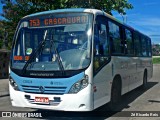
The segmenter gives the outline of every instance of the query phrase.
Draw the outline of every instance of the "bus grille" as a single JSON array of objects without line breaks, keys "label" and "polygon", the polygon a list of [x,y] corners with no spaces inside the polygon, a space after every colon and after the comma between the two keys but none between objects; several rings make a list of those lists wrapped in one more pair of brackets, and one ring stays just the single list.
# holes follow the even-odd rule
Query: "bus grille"
[{"label": "bus grille", "polygon": [[29,93],[44,94],[52,94],[61,95],[65,93],[67,87],[61,87],[47,86],[43,86],[43,93],[42,90],[39,88],[42,86],[30,86],[22,85],[22,88],[24,92]]}]

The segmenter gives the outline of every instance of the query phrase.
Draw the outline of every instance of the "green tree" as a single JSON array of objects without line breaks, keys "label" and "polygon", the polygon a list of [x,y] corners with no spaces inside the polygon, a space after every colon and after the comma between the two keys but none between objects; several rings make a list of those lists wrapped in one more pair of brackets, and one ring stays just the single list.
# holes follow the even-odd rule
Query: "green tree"
[{"label": "green tree", "polygon": [[4,28],[7,32],[8,34],[8,38],[9,50],[11,47],[12,39],[17,25],[19,20],[23,17],[29,14],[36,13],[34,12],[39,12],[49,10],[59,9],[66,8],[80,8],[78,7],[85,8],[93,8],[100,9],[110,14],[111,14],[112,10],[117,11],[122,14],[126,14],[125,11],[125,9],[132,9],[133,7],[132,5],[128,3],[128,0],[14,0],[16,1],[11,0],[7,0],[4,2],[5,0],[3,0],[3,11],[2,15],[0,15],[4,17],[4,20],[2,21],[3,25],[3,30]]},{"label": "green tree", "polygon": [[133,7],[129,2],[128,4],[128,0],[61,0],[63,1],[62,3],[62,7],[67,8],[76,8],[80,7],[85,8],[93,8],[102,10],[112,15],[112,13],[110,12],[115,11],[116,11],[121,14],[126,14],[125,9],[132,9]]},{"label": "green tree", "polygon": [[0,48],[2,48],[3,41],[4,33],[3,24],[1,20],[0,23]]}]

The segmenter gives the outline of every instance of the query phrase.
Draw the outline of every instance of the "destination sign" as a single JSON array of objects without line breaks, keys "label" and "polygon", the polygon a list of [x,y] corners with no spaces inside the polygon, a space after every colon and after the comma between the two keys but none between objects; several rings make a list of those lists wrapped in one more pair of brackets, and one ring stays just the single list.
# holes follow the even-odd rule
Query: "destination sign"
[{"label": "destination sign", "polygon": [[45,18],[38,18],[30,19],[29,21],[29,25],[30,27],[34,27],[49,26],[58,25],[73,24],[81,24],[88,23],[89,19],[88,21],[88,15],[84,15],[80,16],[71,16],[59,17],[47,18],[43,19]]}]

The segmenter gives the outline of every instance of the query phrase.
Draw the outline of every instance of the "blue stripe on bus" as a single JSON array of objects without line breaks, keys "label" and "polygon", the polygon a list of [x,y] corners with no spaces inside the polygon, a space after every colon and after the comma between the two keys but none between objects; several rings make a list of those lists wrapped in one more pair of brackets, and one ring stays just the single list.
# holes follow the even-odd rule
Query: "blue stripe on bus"
[{"label": "blue stripe on bus", "polygon": [[21,92],[22,91],[30,93],[41,93],[40,89],[39,88],[40,86],[44,87],[45,91],[44,90],[44,94],[63,94],[68,93],[68,92],[73,84],[82,79],[83,79],[84,75],[84,72],[78,74],[74,76],[67,78],[33,78],[21,77],[17,75],[11,71],[11,73],[10,74],[13,79],[17,84]]}]

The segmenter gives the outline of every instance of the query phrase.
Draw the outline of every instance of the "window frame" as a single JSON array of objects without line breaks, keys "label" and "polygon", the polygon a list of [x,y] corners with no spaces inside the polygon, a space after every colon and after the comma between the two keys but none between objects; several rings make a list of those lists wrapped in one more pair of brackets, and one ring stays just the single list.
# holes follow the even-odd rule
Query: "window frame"
[{"label": "window frame", "polygon": [[[137,57],[141,57],[142,55],[142,45],[141,38],[141,34],[135,31],[133,34],[134,44],[134,56]],[[139,43],[139,51],[137,53],[136,50],[136,44],[137,46],[136,41],[136,37],[139,39],[137,39]]]},{"label": "window frame", "polygon": [[[118,22],[115,21],[111,19],[108,19],[108,34],[110,45],[110,49],[112,57],[113,56],[124,56],[125,52],[124,54],[124,46],[123,33],[123,25],[118,23]],[[120,34],[119,38],[121,45],[120,43],[121,47],[121,52],[119,53],[113,53],[111,46],[112,46],[111,43],[109,32],[109,28],[110,30],[109,26],[109,22],[110,22],[118,26],[119,28],[119,36]]]},{"label": "window frame", "polygon": [[148,37],[146,37],[147,43],[147,48],[148,52],[147,50],[148,54],[148,57],[152,57],[152,46],[151,39]]},{"label": "window frame", "polygon": [[[129,29],[131,28],[123,27],[123,36],[124,48],[125,56],[131,56],[131,57],[135,55],[135,44],[134,41],[135,43],[134,39],[134,35],[133,30]],[[132,45],[130,50],[132,50],[132,53],[128,54],[128,50],[125,45],[127,44],[127,40],[126,31],[127,30],[131,33],[131,37]],[[127,54],[126,52],[127,49]]]}]

